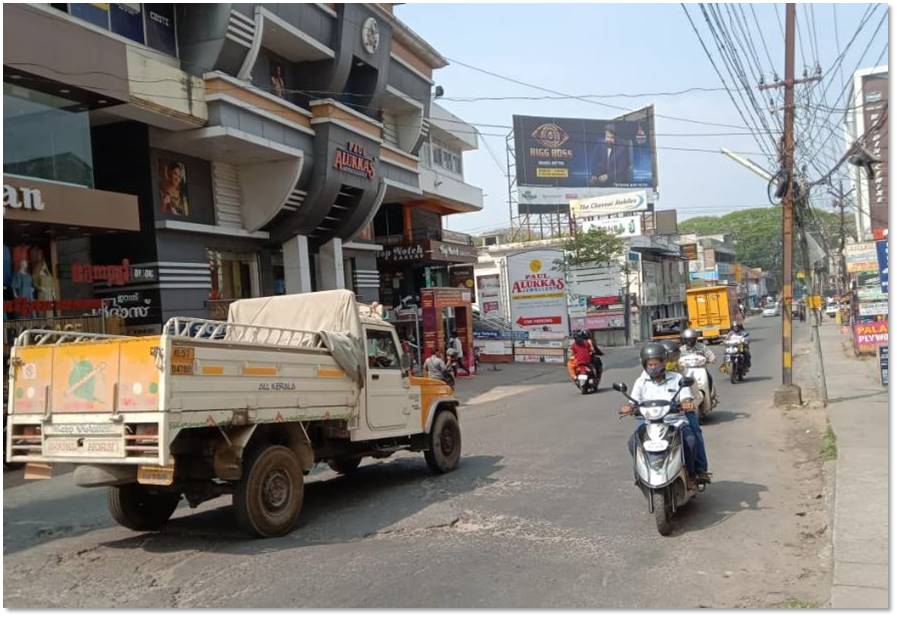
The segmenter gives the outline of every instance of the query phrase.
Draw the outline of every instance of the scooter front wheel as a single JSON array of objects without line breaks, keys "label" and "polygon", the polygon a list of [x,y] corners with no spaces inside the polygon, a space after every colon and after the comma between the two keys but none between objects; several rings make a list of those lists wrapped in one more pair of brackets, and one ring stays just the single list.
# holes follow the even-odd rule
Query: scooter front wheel
[{"label": "scooter front wheel", "polygon": [[669,535],[672,531],[672,506],[668,502],[667,490],[662,490],[654,493],[653,497],[654,509],[654,513],[656,526],[660,535],[665,536]]}]

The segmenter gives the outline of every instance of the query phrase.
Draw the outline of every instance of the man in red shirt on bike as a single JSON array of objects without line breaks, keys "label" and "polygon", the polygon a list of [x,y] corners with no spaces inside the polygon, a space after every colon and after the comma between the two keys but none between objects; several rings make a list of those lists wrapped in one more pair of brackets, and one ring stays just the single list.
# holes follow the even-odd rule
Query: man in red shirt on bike
[{"label": "man in red shirt on bike", "polygon": [[595,349],[587,331],[581,330],[574,333],[574,341],[571,346],[569,359],[567,363],[568,372],[571,379],[575,381],[578,365],[592,365],[592,355]]}]

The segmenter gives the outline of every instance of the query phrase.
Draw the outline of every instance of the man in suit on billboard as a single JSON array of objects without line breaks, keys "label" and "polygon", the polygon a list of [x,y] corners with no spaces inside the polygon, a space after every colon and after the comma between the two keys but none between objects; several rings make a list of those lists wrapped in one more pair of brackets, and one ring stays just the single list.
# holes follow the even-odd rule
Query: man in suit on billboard
[{"label": "man in suit on billboard", "polygon": [[621,184],[627,184],[631,182],[632,165],[631,156],[631,149],[628,144],[618,143],[614,126],[608,123],[605,128],[604,140],[598,143],[592,153],[591,161],[593,166],[592,175],[590,179],[590,186],[611,187]]}]

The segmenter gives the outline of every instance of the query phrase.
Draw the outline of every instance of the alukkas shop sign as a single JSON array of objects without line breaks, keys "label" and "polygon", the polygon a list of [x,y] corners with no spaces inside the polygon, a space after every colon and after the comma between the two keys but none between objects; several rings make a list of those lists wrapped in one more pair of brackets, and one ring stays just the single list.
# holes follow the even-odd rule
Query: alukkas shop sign
[{"label": "alukkas shop sign", "polygon": [[564,256],[560,250],[534,250],[508,255],[507,260],[507,272],[509,284],[510,306],[510,315],[513,329],[525,331],[537,337],[539,332],[568,334],[568,315],[566,283],[563,271],[557,263]]}]

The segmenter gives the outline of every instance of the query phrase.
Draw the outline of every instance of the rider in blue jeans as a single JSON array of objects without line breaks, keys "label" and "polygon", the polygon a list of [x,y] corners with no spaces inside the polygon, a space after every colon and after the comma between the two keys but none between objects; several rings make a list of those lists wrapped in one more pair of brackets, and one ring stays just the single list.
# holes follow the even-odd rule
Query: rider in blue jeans
[{"label": "rider in blue jeans", "polygon": [[[632,398],[639,402],[647,400],[667,400],[680,389],[678,385],[681,376],[677,372],[666,371],[667,349],[661,344],[653,342],[645,345],[640,352],[640,358],[644,371],[634,384],[631,393]],[[683,398],[691,393],[689,389],[681,390],[677,398],[680,402],[682,411],[686,412],[689,428],[683,430],[683,441],[685,445],[686,463],[690,473],[699,483],[710,483],[710,475],[707,470],[707,459],[702,432],[692,398]],[[634,410],[631,404],[626,404],[620,411],[620,415],[631,415]],[[634,453],[635,433],[629,443],[630,453]]]}]

